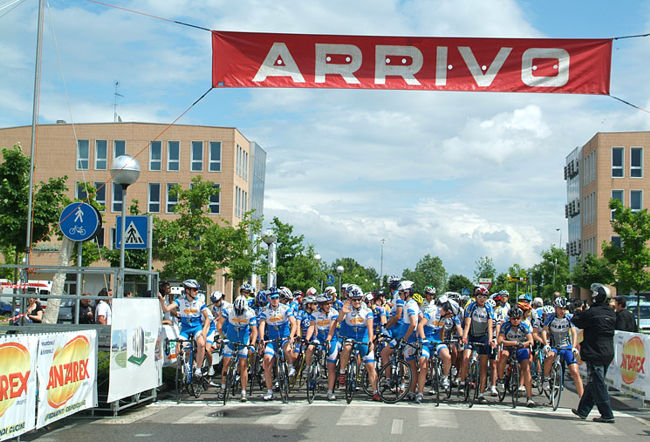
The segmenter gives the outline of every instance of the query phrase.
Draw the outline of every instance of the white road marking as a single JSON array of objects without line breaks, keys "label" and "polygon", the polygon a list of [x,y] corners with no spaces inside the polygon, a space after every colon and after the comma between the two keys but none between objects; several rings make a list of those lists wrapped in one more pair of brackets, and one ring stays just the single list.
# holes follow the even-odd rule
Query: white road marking
[{"label": "white road marking", "polygon": [[336,424],[338,426],[344,426],[348,425],[353,426],[371,426],[377,423],[381,408],[375,407],[350,407],[345,409]]},{"label": "white road marking", "polygon": [[147,406],[147,407],[123,415],[118,417],[105,417],[92,422],[90,424],[110,424],[117,425],[134,423],[135,422],[150,416],[162,410],[165,406]]},{"label": "white road marking", "polygon": [[302,407],[296,407],[283,409],[281,413],[274,415],[270,415],[261,417],[255,421],[255,424],[268,425],[281,425],[285,426],[290,425],[296,427],[304,414],[308,411],[307,405]]},{"label": "white road marking", "polygon": [[391,429],[391,434],[402,434],[403,428],[403,424],[404,420],[402,419],[393,419]]},{"label": "white road marking", "polygon": [[154,435],[150,433],[137,433],[139,434],[134,434],[134,437],[150,437]]},{"label": "white road marking", "polygon": [[606,436],[621,436],[625,435],[622,431],[618,430],[615,426],[615,424],[611,424],[592,422],[578,422],[577,427],[583,432],[589,435]]},{"label": "white road marking", "polygon": [[419,427],[459,428],[457,417],[455,412],[453,410],[433,408],[428,407],[418,410],[418,417]]},{"label": "white road marking", "polygon": [[500,428],[504,431],[540,432],[542,431],[534,422],[532,418],[523,416],[513,413],[508,413],[494,409],[489,411],[492,417]]}]

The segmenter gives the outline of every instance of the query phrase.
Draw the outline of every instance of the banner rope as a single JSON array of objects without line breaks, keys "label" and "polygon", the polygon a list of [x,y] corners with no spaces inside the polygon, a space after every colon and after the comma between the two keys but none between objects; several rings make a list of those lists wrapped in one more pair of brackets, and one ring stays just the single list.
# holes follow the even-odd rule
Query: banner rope
[{"label": "banner rope", "polygon": [[645,33],[647,34],[643,34],[629,35],[625,36],[613,37],[613,40],[627,39],[634,38],[641,38],[650,36],[650,33]]},{"label": "banner rope", "polygon": [[608,95],[612,98],[627,105],[632,107],[636,109],[650,114],[650,110],[648,110],[644,108],[631,103],[616,96],[610,95]]}]

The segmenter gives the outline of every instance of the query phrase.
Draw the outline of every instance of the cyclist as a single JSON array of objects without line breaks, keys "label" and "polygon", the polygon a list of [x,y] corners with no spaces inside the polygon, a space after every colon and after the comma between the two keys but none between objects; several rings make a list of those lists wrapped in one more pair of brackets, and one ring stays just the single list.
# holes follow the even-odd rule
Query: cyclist
[{"label": "cyclist", "polygon": [[204,303],[197,299],[198,292],[200,287],[199,283],[193,279],[189,279],[182,282],[185,292],[185,296],[177,298],[168,305],[162,296],[158,294],[159,302],[164,313],[170,312],[176,309],[179,311],[181,325],[180,336],[187,341],[192,334],[197,345],[195,375],[199,376],[203,375],[201,369],[205,355],[206,341],[210,324],[207,308]]},{"label": "cyclist", "polygon": [[383,298],[379,292],[375,292],[373,295],[373,301],[369,304],[371,309],[373,312],[373,324],[375,328],[375,336],[380,335],[387,321],[387,316],[388,312],[384,306]]},{"label": "cyclist", "polygon": [[211,293],[210,298],[212,304],[210,309],[213,316],[217,322],[217,330],[220,335],[223,335],[223,332],[220,327],[218,320],[221,316],[222,312],[226,309],[232,305],[226,301],[225,301],[223,293],[218,290],[216,290]]},{"label": "cyclist", "polygon": [[316,298],[319,307],[313,312],[311,324],[306,336],[310,344],[306,352],[306,365],[309,366],[314,350],[315,345],[327,342],[328,346],[327,364],[328,380],[328,384],[327,399],[331,401],[336,399],[333,391],[335,382],[336,370],[336,363],[341,344],[337,335],[337,324],[338,312],[332,306],[332,298],[328,293],[323,293]]},{"label": "cyclist", "polygon": [[[480,356],[480,384],[478,401],[482,403],[486,402],[484,395],[486,384],[488,358],[491,348],[495,348],[495,342],[493,341],[494,331],[493,323],[494,321],[494,313],[492,308],[487,302],[489,292],[485,287],[479,286],[474,291],[476,299],[469,304],[465,311],[465,323],[462,340],[464,344],[472,343],[484,344],[476,347],[476,351]],[[464,390],[464,382],[472,352],[471,347],[464,351],[462,368],[461,369],[461,381],[460,390]]]},{"label": "cyclist", "polygon": [[[422,348],[421,355],[418,362],[419,367],[418,386],[418,392],[415,399],[416,403],[421,403],[423,399],[423,392],[428,371],[429,361],[434,351],[443,362],[443,370],[441,382],[442,388],[446,390],[450,388],[449,376],[451,365],[451,355],[447,346],[442,343],[445,323],[444,317],[450,312],[453,314],[453,308],[450,302],[447,301],[439,307],[432,303],[424,312],[418,324],[418,336],[422,343]],[[431,393],[435,393],[434,389]]]},{"label": "cyclist", "polygon": [[259,291],[258,291],[255,297],[255,302],[253,308],[257,316],[259,314],[263,308],[265,308],[268,304],[267,290],[261,290]]},{"label": "cyclist", "polygon": [[451,340],[456,342],[448,342],[447,345],[450,351],[452,363],[454,367],[455,373],[452,379],[452,385],[457,386],[460,381],[457,377],[462,366],[462,355],[459,349],[459,342],[462,338],[463,330],[461,326],[461,319],[462,311],[456,300],[452,299],[457,296],[449,296],[449,301],[450,309],[445,311],[443,314],[444,326],[443,339],[448,341]]},{"label": "cyclist", "polygon": [[[308,331],[314,318],[312,315],[316,306],[316,296],[312,295],[309,295],[304,297],[301,310],[297,312],[294,312],[298,326],[299,336],[309,342]],[[296,360],[303,349],[302,342],[298,342],[293,349],[294,360]]]},{"label": "cyclist", "polygon": [[[413,344],[417,341],[417,327],[421,315],[421,311],[415,298],[414,289],[414,283],[411,281],[401,281],[399,288],[399,292],[403,305],[401,316],[399,323],[400,329],[399,334],[406,343]],[[416,396],[415,392],[417,385],[417,349],[410,345],[406,345],[403,350],[403,355],[405,360],[411,368],[413,374],[407,397],[408,400],[415,400]],[[420,301],[422,298],[419,294]]]},{"label": "cyclist", "polygon": [[395,277],[391,277],[389,280],[389,286],[391,290],[395,283],[397,283],[396,291],[392,294],[397,298],[393,298],[393,303],[390,310],[389,317],[385,324],[385,334],[392,338],[394,338],[381,350],[381,356],[382,366],[386,365],[389,359],[394,352],[394,348],[397,344],[397,340],[402,338],[406,330],[403,330],[401,322],[403,311],[405,307],[405,303],[401,296],[403,287],[408,287],[411,291],[413,288],[413,283],[410,281],[404,281],[405,285]]},{"label": "cyclist", "polygon": [[[508,311],[504,306],[504,300],[502,292],[500,291],[489,301],[493,301],[495,304],[489,303],[493,306],[495,313],[494,318],[495,338],[498,339],[502,325],[508,320]],[[497,371],[496,367],[499,365],[500,355],[495,349],[494,353],[495,359],[490,358],[491,370],[491,381],[490,394],[493,396],[498,396],[498,391],[496,386],[497,376]]]},{"label": "cyclist", "polygon": [[425,299],[421,306],[422,310],[423,311],[427,310],[429,306],[433,301],[435,297],[436,293],[436,288],[430,285],[429,285],[425,287],[424,291],[425,295]]},{"label": "cyclist", "polygon": [[534,407],[535,403],[532,399],[532,388],[530,366],[530,349],[533,344],[533,339],[530,325],[522,321],[523,316],[523,312],[520,308],[516,307],[510,311],[509,317],[509,321],[504,323],[500,331],[498,339],[498,343],[503,345],[499,362],[499,384],[503,389],[503,378],[505,367],[511,351],[517,351],[517,360],[520,366],[521,372],[521,376],[524,381],[528,407]]},{"label": "cyclist", "polygon": [[[219,318],[215,318],[210,310],[211,309],[206,309],[208,315],[208,319],[210,323],[208,331],[206,338],[205,358],[208,366],[208,376],[213,376],[215,373],[213,365],[213,361],[212,352],[215,347],[215,341],[217,333],[217,329],[216,324]],[[204,318],[205,317],[201,316],[202,324],[203,325]]]},{"label": "cyclist", "polygon": [[544,350],[546,354],[546,359],[544,362],[544,373],[547,378],[554,360],[557,355],[557,350],[550,347],[559,347],[559,352],[564,363],[568,365],[570,373],[575,385],[578,396],[581,398],[584,390],[582,380],[578,371],[578,365],[576,356],[579,352],[576,347],[577,343],[577,329],[572,322],[573,315],[566,312],[567,306],[567,300],[563,297],[559,297],[554,299],[554,306],[555,312],[548,315],[545,322],[542,334],[545,345]]},{"label": "cyclist", "polygon": [[345,339],[351,339],[364,343],[359,345],[358,350],[366,368],[370,384],[373,389],[373,400],[377,401],[381,401],[377,388],[377,378],[373,348],[373,315],[370,309],[362,307],[362,300],[363,292],[357,287],[353,287],[348,294],[349,298],[344,304],[336,321],[340,324],[340,333],[343,344],[340,357],[340,366],[339,383],[345,384],[345,370],[349,361],[352,345],[345,343]]},{"label": "cyclist", "polygon": [[263,366],[265,375],[265,381],[267,389],[267,393],[262,396],[263,400],[268,401],[273,399],[273,392],[272,388],[273,376],[273,363],[277,351],[283,351],[289,367],[289,377],[295,376],[295,372],[293,356],[291,350],[297,331],[297,324],[293,310],[288,305],[280,303],[280,292],[276,289],[271,287],[269,297],[270,301],[268,306],[263,309],[260,314],[258,319],[259,323],[259,341],[263,340],[266,332],[268,332],[268,338],[272,340],[277,338],[281,339],[281,348],[276,348],[274,342],[268,342],[264,348]]},{"label": "cyclist", "polygon": [[333,304],[332,303],[333,308],[337,310],[339,312],[343,305],[343,303],[341,299],[337,299],[337,292],[335,287],[333,286],[329,286],[325,288],[325,293],[331,296]]},{"label": "cyclist", "polygon": [[247,298],[242,294],[236,298],[233,304],[223,311],[219,321],[221,330],[225,326],[226,330],[225,335],[229,342],[225,347],[223,351],[223,357],[222,380],[221,384],[222,392],[225,392],[226,384],[226,377],[231,360],[231,358],[235,356],[233,344],[238,343],[247,347],[240,347],[236,356],[239,363],[238,365],[242,389],[241,392],[241,402],[247,402],[246,386],[248,382],[248,370],[247,366],[248,350],[249,345],[256,342],[257,338],[257,320],[255,312],[249,307]]}]

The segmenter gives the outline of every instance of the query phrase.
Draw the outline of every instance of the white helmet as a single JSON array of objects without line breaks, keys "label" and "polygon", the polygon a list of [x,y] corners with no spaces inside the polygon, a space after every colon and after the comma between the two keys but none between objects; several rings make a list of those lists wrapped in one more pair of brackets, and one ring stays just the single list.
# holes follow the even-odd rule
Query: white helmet
[{"label": "white helmet", "polygon": [[326,287],[324,292],[330,295],[336,294],[337,291],[335,287],[333,286],[330,286]]},{"label": "white helmet", "polygon": [[210,299],[212,303],[216,303],[217,302],[223,298],[223,294],[221,291],[217,290],[216,290],[212,292],[210,296]]},{"label": "white helmet", "polygon": [[248,302],[246,297],[242,295],[239,295],[235,300],[233,304],[233,307],[236,315],[239,316],[243,315],[246,310],[248,306]]},{"label": "white helmet", "polygon": [[415,282],[406,280],[407,281],[401,281],[398,287],[398,291],[408,291],[412,293],[414,292],[414,283]]},{"label": "white helmet", "polygon": [[537,308],[541,307],[544,305],[544,301],[543,300],[541,297],[535,297],[532,303],[532,307]]}]

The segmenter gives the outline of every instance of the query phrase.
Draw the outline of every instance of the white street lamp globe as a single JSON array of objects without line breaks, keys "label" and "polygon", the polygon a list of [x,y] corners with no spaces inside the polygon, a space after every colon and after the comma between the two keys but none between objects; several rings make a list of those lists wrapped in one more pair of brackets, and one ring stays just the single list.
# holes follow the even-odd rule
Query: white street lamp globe
[{"label": "white street lamp globe", "polygon": [[140,173],[140,166],[136,159],[128,155],[121,155],[113,160],[111,171],[111,174],[115,183],[123,186],[128,186],[136,182]]},{"label": "white street lamp globe", "polygon": [[320,254],[316,254],[315,256],[314,254],[314,259],[318,262],[322,261],[320,260],[322,259]]},{"label": "white street lamp globe", "polygon": [[272,230],[268,230],[263,233],[262,238],[264,242],[268,245],[270,245],[276,242],[277,237],[276,236]]},{"label": "white street lamp globe", "polygon": [[338,274],[342,274],[344,271],[344,267],[341,265],[340,265],[336,267],[336,270]]}]

